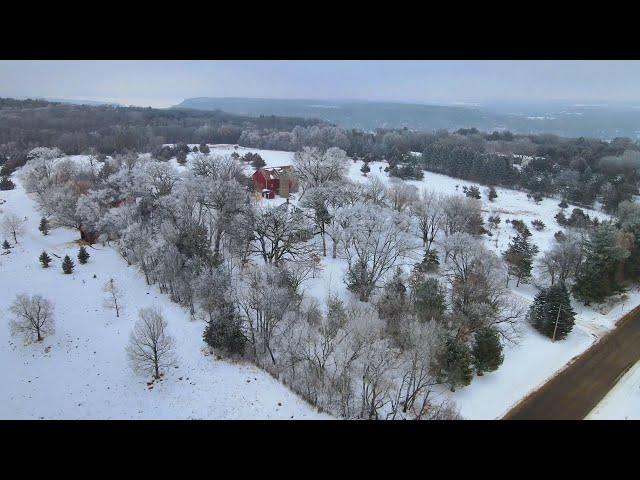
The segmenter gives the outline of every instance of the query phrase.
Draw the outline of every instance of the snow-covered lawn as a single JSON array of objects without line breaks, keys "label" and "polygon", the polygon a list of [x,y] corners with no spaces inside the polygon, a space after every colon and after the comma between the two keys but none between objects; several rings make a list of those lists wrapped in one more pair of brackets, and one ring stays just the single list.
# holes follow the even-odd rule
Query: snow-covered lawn
[{"label": "snow-covered lawn", "polygon": [[[0,213],[11,212],[26,220],[26,230],[9,254],[0,256],[0,383],[0,418],[5,419],[273,419],[307,419],[330,418],[321,414],[276,380],[254,366],[221,361],[205,353],[202,337],[203,323],[190,320],[187,312],[145,282],[135,266],[128,267],[114,249],[99,245],[88,249],[91,257],[86,265],[80,265],[76,258],[78,233],[63,228],[53,229],[46,238],[37,230],[40,218],[34,204],[16,178],[17,188],[11,191],[1,192]],[[146,382],[151,379],[134,375],[127,362],[125,348],[139,309],[153,305],[160,307],[169,325],[169,331],[176,341],[177,367],[168,371],[163,380],[148,390]],[[8,323],[10,319],[9,307],[18,293],[41,294],[55,303],[56,332],[40,343],[24,345],[22,339],[11,336]],[[123,291],[125,310],[120,318],[103,306],[103,284],[112,277]],[[60,261],[67,253],[76,264],[73,275],[63,275]],[[41,268],[37,258],[44,248],[54,260],[48,269]]]},{"label": "snow-covered lawn", "polygon": [[640,420],[640,362],[638,362],[620,379],[616,385],[598,405],[587,417],[587,419],[594,420]]}]

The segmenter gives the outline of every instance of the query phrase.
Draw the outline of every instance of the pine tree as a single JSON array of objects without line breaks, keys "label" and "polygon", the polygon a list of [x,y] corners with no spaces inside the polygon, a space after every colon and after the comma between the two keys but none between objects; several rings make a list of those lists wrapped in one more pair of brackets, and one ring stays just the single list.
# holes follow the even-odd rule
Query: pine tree
[{"label": "pine tree", "polygon": [[39,231],[45,236],[48,235],[49,231],[49,224],[48,220],[44,217],[42,217],[40,223],[39,227]]},{"label": "pine tree", "polygon": [[433,278],[427,278],[416,286],[413,291],[413,304],[416,314],[421,321],[428,321],[432,319],[440,319],[446,310],[446,291],[437,279]]},{"label": "pine tree", "polygon": [[1,176],[0,179],[0,190],[7,191],[7,190],[11,190],[16,187],[15,186],[14,182],[7,176]]},{"label": "pine tree", "polygon": [[585,246],[585,260],[576,276],[573,291],[576,298],[588,305],[592,302],[600,303],[610,296],[624,291],[624,287],[616,281],[616,270],[620,262],[629,256],[629,251],[620,244],[617,230],[615,226],[609,223],[604,223],[591,231]]},{"label": "pine tree", "polygon": [[467,345],[452,338],[449,338],[441,355],[439,375],[440,380],[449,384],[451,391],[455,391],[457,386],[465,386],[469,385],[473,377],[473,372],[471,367],[472,361],[471,351]]},{"label": "pine tree", "polygon": [[62,265],[62,269],[64,273],[65,274],[69,274],[73,273],[73,269],[75,265],[68,255],[66,255],[63,260]]},{"label": "pine tree", "polygon": [[495,370],[503,363],[504,357],[498,332],[493,328],[484,328],[476,332],[472,350],[473,358],[473,364],[479,376],[482,376],[486,372],[490,372]]},{"label": "pine tree", "polygon": [[393,278],[385,285],[381,296],[377,304],[379,317],[385,321],[388,333],[393,339],[398,340],[410,306],[407,296],[407,290],[402,277],[402,271],[399,267],[395,273]]},{"label": "pine tree", "polygon": [[361,168],[360,170],[365,176],[370,172],[370,168],[368,164],[368,163],[365,162]]},{"label": "pine tree", "polygon": [[87,252],[85,247],[81,246],[78,253],[77,257],[79,260],[80,264],[86,264],[89,258],[90,258],[90,254]]},{"label": "pine tree", "polygon": [[481,197],[480,190],[478,186],[472,185],[474,186],[468,187],[463,187],[463,191],[467,197],[475,199],[480,199]]},{"label": "pine tree", "polygon": [[440,265],[439,258],[438,254],[436,250],[431,249],[426,252],[421,263],[419,265],[419,270],[425,272],[429,272],[436,271]]},{"label": "pine tree", "polygon": [[51,259],[49,256],[46,252],[47,251],[43,251],[39,257],[39,261],[41,262],[43,268],[48,268],[51,261]]},{"label": "pine tree", "polygon": [[209,154],[210,152],[210,150],[207,144],[205,143],[201,143],[199,149],[201,153],[205,154]]},{"label": "pine tree", "polygon": [[237,355],[242,355],[245,349],[246,339],[242,332],[240,324],[235,313],[235,309],[233,303],[224,301],[220,306],[216,315],[207,325],[203,333],[203,340],[210,346],[228,354]]},{"label": "pine tree", "polygon": [[488,198],[492,203],[498,196],[496,191],[494,187],[492,186],[491,186],[489,191]]},{"label": "pine tree", "polygon": [[517,287],[521,282],[525,283],[531,278],[531,274],[533,263],[533,257],[538,253],[538,247],[530,243],[527,235],[519,232],[512,240],[508,248],[503,254],[503,256],[508,265],[508,274],[517,278]]},{"label": "pine tree", "polygon": [[564,283],[560,282],[541,290],[536,296],[533,303],[530,308],[527,316],[528,320],[533,327],[541,333],[549,338],[564,339],[572,329],[574,324],[575,314],[571,306],[569,293]]},{"label": "pine tree", "polygon": [[2,245],[3,249],[8,251],[11,247],[8,241],[5,239]]}]

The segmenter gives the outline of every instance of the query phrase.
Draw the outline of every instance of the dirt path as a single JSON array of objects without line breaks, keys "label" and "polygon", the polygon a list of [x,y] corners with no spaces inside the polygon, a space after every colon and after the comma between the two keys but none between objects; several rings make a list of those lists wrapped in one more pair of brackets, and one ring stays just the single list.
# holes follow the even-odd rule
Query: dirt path
[{"label": "dirt path", "polygon": [[504,420],[569,420],[584,419],[589,413],[604,397],[631,366],[640,360],[640,305],[620,319],[617,323],[617,327],[581,355],[572,363],[537,390],[526,397],[504,416]]}]

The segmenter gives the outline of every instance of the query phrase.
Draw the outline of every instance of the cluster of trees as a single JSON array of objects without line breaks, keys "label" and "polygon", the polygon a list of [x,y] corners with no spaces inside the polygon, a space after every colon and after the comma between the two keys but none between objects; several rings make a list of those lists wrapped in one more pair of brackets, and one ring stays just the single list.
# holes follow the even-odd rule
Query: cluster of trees
[{"label": "cluster of trees", "polygon": [[[317,273],[320,256],[333,254],[345,258],[349,267],[345,283],[364,300],[376,298],[389,271],[410,261],[412,253],[418,246],[414,216],[420,198],[428,198],[400,182],[387,187],[375,177],[365,185],[353,184],[345,177],[349,157],[339,149],[320,150],[309,148],[296,153],[294,165],[301,185],[302,206],[257,204],[248,190],[241,165],[233,159],[200,154],[181,174],[169,164],[144,157],[116,156],[91,165],[52,158],[59,152],[42,149],[31,152],[29,162],[22,171],[23,184],[32,192],[46,215],[43,231],[51,225],[64,225],[95,233],[100,241],[113,243],[127,263],[138,265],[147,281],[189,309],[193,317],[205,320],[204,340],[218,351],[247,358],[273,373],[323,409],[352,418],[440,418],[457,415],[451,405],[434,404],[429,394],[438,382],[436,366],[444,324],[434,325],[425,313],[406,321],[412,330],[400,346],[391,339],[372,302],[343,303],[331,297],[325,310],[304,295],[305,281]],[[121,305],[111,282],[104,287],[110,304],[117,312]],[[451,231],[468,228],[464,219],[451,220]],[[431,243],[429,218],[425,218],[425,242]],[[461,214],[451,209],[441,217]],[[325,358],[318,363],[320,349]]]},{"label": "cluster of trees", "polygon": [[610,297],[625,291],[625,285],[630,281],[637,281],[640,271],[638,267],[638,253],[640,245],[640,206],[632,202],[624,201],[619,205],[617,215],[614,220],[602,222],[592,221],[587,216],[580,212],[571,215],[575,218],[580,218],[584,221],[567,223],[571,228],[565,232],[556,232],[554,245],[538,259],[540,281],[544,286],[540,290],[529,312],[529,321],[542,333],[556,340],[564,338],[573,326],[575,314],[570,306],[570,292],[579,301],[587,305],[594,303],[602,303]]},{"label": "cluster of trees", "polygon": [[270,116],[252,117],[235,115],[217,111],[212,112],[182,109],[163,110],[135,107],[73,105],[39,100],[17,100],[0,98],[0,189],[14,188],[8,175],[26,163],[28,152],[38,146],[57,148],[67,155],[83,154],[108,155],[125,154],[129,152],[150,152],[162,159],[172,158],[177,153],[162,145],[184,143],[199,144],[198,151],[208,154],[208,144],[222,143],[237,144],[245,132],[255,131],[262,135],[289,133],[297,126],[304,128],[319,124],[319,120]]},{"label": "cluster of trees", "polygon": [[485,184],[524,188],[538,197],[555,194],[577,205],[590,206],[599,199],[608,212],[615,213],[619,204],[637,193],[638,169],[640,162],[640,145],[627,138],[617,138],[609,142],[586,138],[566,138],[545,134],[516,135],[510,132],[485,133],[472,128],[449,132],[445,130],[433,132],[404,129],[380,129],[374,132],[340,128],[317,120],[269,116],[253,118],[224,113],[192,110],[158,110],[149,108],[69,105],[41,101],[0,99],[0,165],[5,162],[0,178],[0,188],[11,188],[9,176],[15,168],[24,164],[28,150],[40,145],[59,148],[66,154],[92,153],[104,155],[123,154],[130,151],[152,152],[162,159],[173,153],[165,144],[190,143],[200,144],[197,150],[206,155],[210,143],[240,144],[247,147],[294,151],[309,147],[325,150],[334,147],[342,149],[351,157],[368,162],[382,160],[388,161],[391,175],[403,178],[420,179],[425,169]]}]

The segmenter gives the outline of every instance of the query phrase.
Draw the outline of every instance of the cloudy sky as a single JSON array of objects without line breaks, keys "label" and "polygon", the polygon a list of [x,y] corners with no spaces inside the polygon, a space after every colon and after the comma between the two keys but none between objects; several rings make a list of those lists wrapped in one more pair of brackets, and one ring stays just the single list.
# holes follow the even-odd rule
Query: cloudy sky
[{"label": "cloudy sky", "polygon": [[336,61],[0,61],[0,97],[39,97],[106,101],[146,106],[165,107],[178,103],[185,98],[200,96],[235,97],[379,100],[436,103],[488,103],[498,101],[535,101],[556,100],[582,102],[640,102],[640,61],[351,61]]}]

